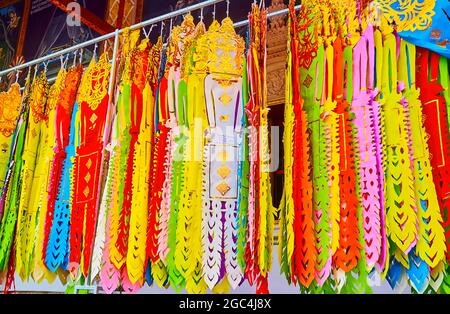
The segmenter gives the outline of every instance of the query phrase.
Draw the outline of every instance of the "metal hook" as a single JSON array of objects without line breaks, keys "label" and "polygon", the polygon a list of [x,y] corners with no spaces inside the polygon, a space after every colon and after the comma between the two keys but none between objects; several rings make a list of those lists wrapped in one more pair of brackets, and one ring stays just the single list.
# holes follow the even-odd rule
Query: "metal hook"
[{"label": "metal hook", "polygon": [[213,7],[213,14],[212,12],[213,16],[213,20],[216,20],[216,4],[214,4]]},{"label": "metal hook", "polygon": [[66,67],[69,59],[70,58],[70,54],[67,54],[64,61],[64,67]]},{"label": "metal hook", "polygon": [[18,81],[19,78],[20,72],[18,69],[16,72],[16,78],[15,82],[17,85]]},{"label": "metal hook", "polygon": [[170,19],[170,24],[169,33],[167,39],[166,44],[169,44],[170,39],[171,39],[173,24],[173,18]]},{"label": "metal hook", "polygon": [[203,12],[204,14],[204,9],[202,6],[200,13],[200,22],[203,22],[204,18]]},{"label": "metal hook", "polygon": [[227,17],[229,17],[230,2],[231,1],[227,0],[226,3],[227,7],[226,12]]},{"label": "metal hook", "polygon": [[104,42],[104,48],[103,52],[105,53],[107,50],[108,41],[106,39]]}]

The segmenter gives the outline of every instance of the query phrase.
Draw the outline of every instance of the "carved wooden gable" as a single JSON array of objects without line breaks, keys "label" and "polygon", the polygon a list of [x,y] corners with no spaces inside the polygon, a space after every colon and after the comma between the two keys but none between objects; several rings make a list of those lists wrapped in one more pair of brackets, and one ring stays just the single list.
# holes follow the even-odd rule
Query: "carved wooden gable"
[{"label": "carved wooden gable", "polygon": [[[273,17],[269,20],[268,29],[268,50],[267,71],[268,101],[270,106],[284,104],[285,102],[285,69],[287,54],[287,15],[282,15],[280,16]],[[272,12],[288,8],[283,2],[283,0],[272,0],[272,4],[269,8],[269,12]]]}]

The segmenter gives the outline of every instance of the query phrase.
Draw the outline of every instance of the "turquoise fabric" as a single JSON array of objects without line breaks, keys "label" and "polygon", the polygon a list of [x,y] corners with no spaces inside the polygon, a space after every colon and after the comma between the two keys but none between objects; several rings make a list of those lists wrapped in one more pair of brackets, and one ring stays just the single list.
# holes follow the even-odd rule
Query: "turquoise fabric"
[{"label": "turquoise fabric", "polygon": [[[407,41],[417,46],[423,47],[433,51],[447,58],[450,58],[450,0],[436,0],[431,26],[425,30],[421,31],[404,31],[399,33],[400,36]],[[426,0],[418,0],[421,1],[428,1]]]}]

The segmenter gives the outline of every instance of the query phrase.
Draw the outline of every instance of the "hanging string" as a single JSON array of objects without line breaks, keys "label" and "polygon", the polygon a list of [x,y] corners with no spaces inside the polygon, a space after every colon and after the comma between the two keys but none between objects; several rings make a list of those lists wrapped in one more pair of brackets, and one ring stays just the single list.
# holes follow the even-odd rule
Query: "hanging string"
[{"label": "hanging string", "polygon": [[31,78],[32,66],[29,66],[28,68],[28,72],[25,80],[24,89],[26,88],[27,84],[27,83],[31,84]]},{"label": "hanging string", "polygon": [[70,54],[67,54],[64,61],[64,67],[67,67],[68,62],[70,58]]},{"label": "hanging string", "polygon": [[93,54],[93,58],[96,59],[97,57],[97,55],[98,43],[95,43]]},{"label": "hanging string", "polygon": [[145,38],[148,39],[149,39],[150,29],[148,33],[147,32],[145,29],[145,27],[142,28]]},{"label": "hanging string", "polygon": [[78,51],[76,51],[74,52],[73,67],[75,67],[76,63],[77,55]]},{"label": "hanging string", "polygon": [[35,80],[37,75],[39,65],[38,67],[37,63],[35,66],[34,77],[33,75],[33,80]]},{"label": "hanging string", "polygon": [[164,25],[165,25],[163,20],[161,23],[161,27],[160,36],[163,40]]},{"label": "hanging string", "polygon": [[214,4],[213,7],[213,14],[212,12],[213,16],[213,21],[216,20],[216,4]]},{"label": "hanging string", "polygon": [[82,64],[83,62],[83,55],[84,51],[83,47],[80,51],[80,58],[79,63]]},{"label": "hanging string", "polygon": [[170,19],[170,24],[169,35],[167,39],[167,42],[169,42],[172,34],[173,24],[173,18]]},{"label": "hanging string", "polygon": [[[164,42],[163,34],[164,28],[164,21],[161,21],[161,26],[160,37],[163,44]],[[162,59],[164,47],[164,43],[162,46],[161,44],[160,55],[160,59]]]},{"label": "hanging string", "polygon": [[60,66],[61,70],[63,68],[65,68],[64,63],[64,55],[61,55],[60,58]]},{"label": "hanging string", "polygon": [[226,14],[228,18],[229,16],[230,2],[231,1],[227,0],[226,3],[227,9],[226,10]]},{"label": "hanging string", "polygon": [[155,24],[151,25],[151,26],[148,32],[144,29],[146,28],[143,28],[144,35],[148,40],[149,38],[149,37],[153,29],[156,25]]},{"label": "hanging string", "polygon": [[204,17],[203,13],[204,13],[203,9],[204,11],[203,6],[200,11],[200,22],[203,22]]}]

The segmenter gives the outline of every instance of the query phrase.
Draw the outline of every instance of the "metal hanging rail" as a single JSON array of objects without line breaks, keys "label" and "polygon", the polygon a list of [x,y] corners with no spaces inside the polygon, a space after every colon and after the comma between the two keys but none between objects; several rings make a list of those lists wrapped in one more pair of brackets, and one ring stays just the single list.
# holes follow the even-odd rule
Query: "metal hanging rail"
[{"label": "metal hanging rail", "polygon": [[[100,42],[116,37],[116,31],[111,33],[103,35],[85,42],[48,55],[14,67],[4,70],[0,72],[0,77],[12,72],[27,68],[44,62],[72,52],[77,50],[94,44]],[[167,20],[194,11],[225,1],[226,0],[206,0],[206,1],[184,8],[162,15],[134,25],[127,28],[132,30],[140,28]],[[120,29],[122,30],[118,30],[118,34],[124,33],[124,29]]]},{"label": "metal hanging rail", "polygon": [[[11,72],[18,71],[22,69],[28,68],[33,66],[61,56],[62,55],[66,55],[78,50],[115,37],[115,50],[117,50],[117,45],[118,35],[124,32],[124,28],[108,34],[103,35],[98,37],[76,45],[51,54],[44,56],[23,64],[1,71],[0,72],[0,79],[5,75]],[[200,3],[165,14],[128,27],[128,29],[132,30],[141,28],[171,19],[178,16],[182,15],[219,3],[226,1],[224,0],[207,0]],[[283,9],[268,14],[268,18],[273,17],[289,13],[289,9]],[[246,25],[250,22],[247,20],[235,23],[234,27],[238,28]],[[294,9],[299,10],[302,6],[298,5]]]}]

